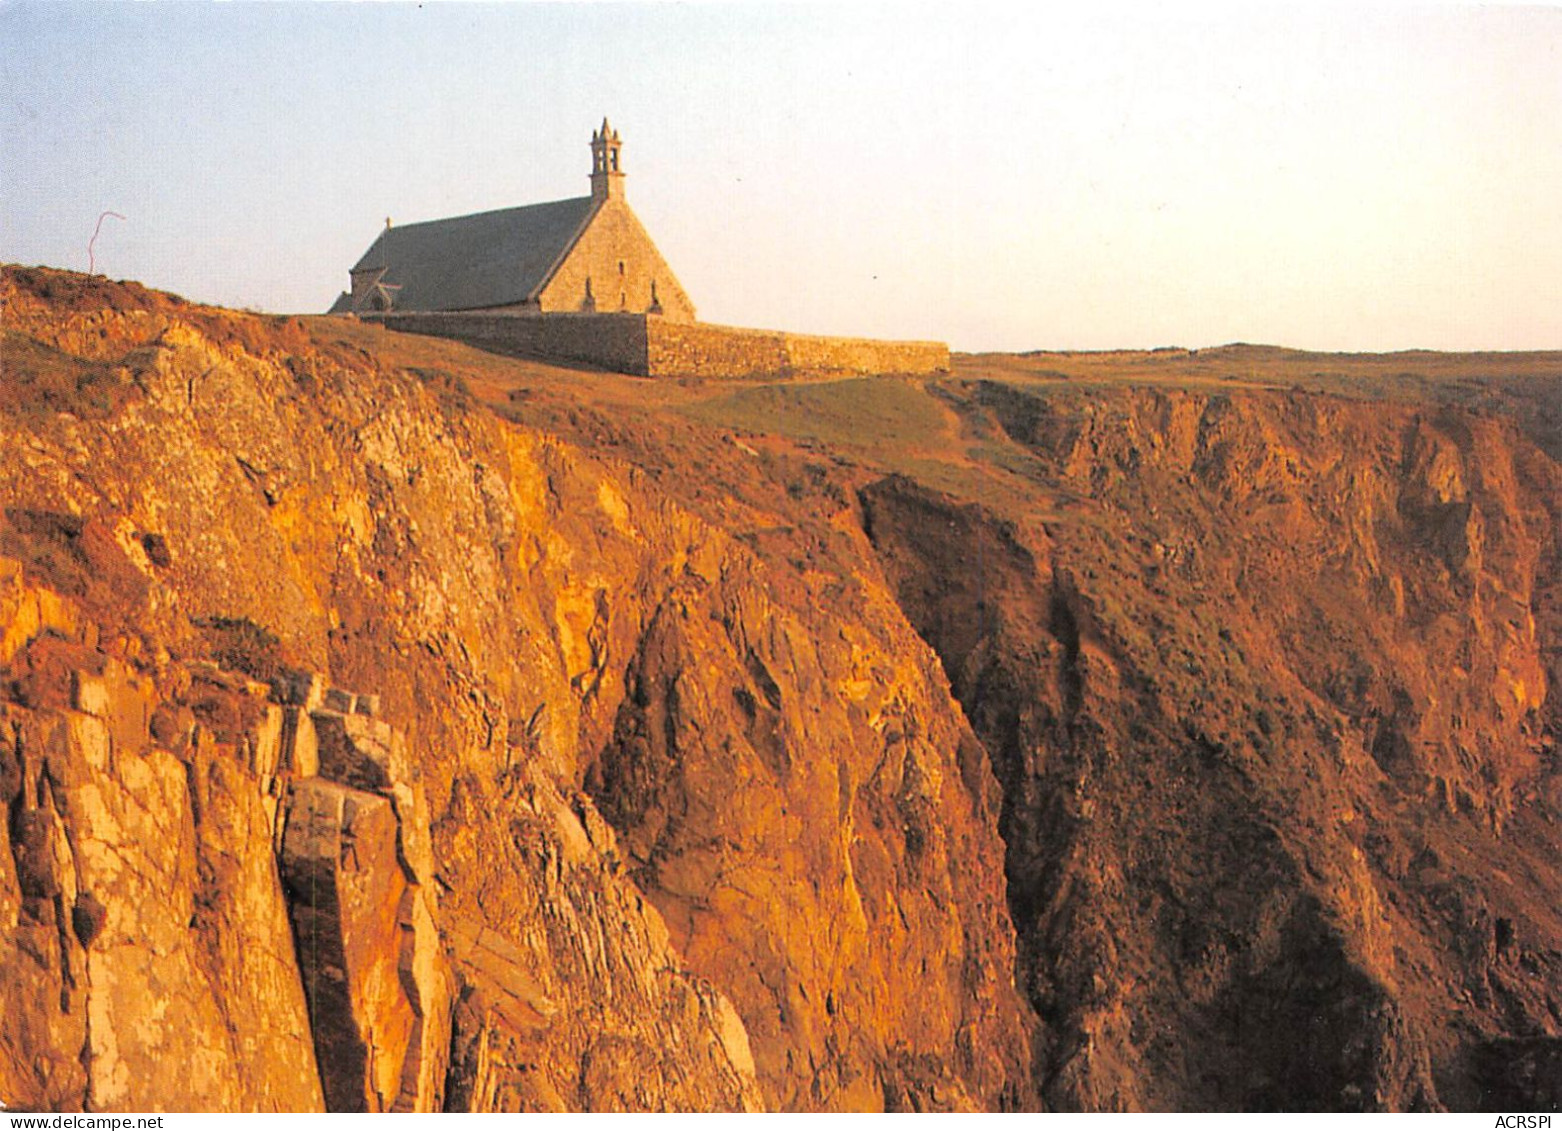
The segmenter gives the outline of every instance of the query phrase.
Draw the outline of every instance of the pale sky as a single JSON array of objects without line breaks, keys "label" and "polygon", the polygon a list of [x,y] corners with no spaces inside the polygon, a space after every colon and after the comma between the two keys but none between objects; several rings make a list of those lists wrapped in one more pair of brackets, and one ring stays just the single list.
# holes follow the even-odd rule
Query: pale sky
[{"label": "pale sky", "polygon": [[718,5],[0,4],[0,260],[84,270],[94,225],[111,208],[95,247],[98,271],[210,302],[276,312],[323,312],[387,217],[407,222],[587,194],[590,133],[606,113],[623,136],[628,198],[707,321],[823,333],[940,338],[961,349],[1115,348],[1255,342],[1325,350],[1562,348],[1562,7],[1100,7],[1081,1],[1066,7]]}]

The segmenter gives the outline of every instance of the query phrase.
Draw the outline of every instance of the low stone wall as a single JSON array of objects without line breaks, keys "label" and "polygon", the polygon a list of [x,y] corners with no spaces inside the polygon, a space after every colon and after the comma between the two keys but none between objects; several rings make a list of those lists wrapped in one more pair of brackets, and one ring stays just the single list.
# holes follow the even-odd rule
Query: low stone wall
[{"label": "low stone wall", "polygon": [[928,341],[888,341],[817,336],[674,321],[641,314],[615,313],[580,314],[413,313],[373,316],[393,330],[451,338],[492,351],[653,377],[770,378],[794,376],[941,372],[949,369],[949,351],[945,343]]},{"label": "low stone wall", "polygon": [[647,365],[650,373],[657,376],[739,377],[780,375],[789,372],[781,334],[762,331],[745,331],[699,323],[658,323],[647,327]]},{"label": "low stone wall", "polygon": [[647,376],[647,318],[644,314],[596,313],[505,314],[501,313],[418,313],[379,315],[372,318],[393,330],[449,338],[496,352]]},{"label": "low stone wall", "polygon": [[648,369],[652,375],[727,377],[940,372],[949,369],[949,350],[944,343],[928,341],[892,341],[803,335],[782,331],[754,330],[699,323],[679,323],[650,319],[647,329]]},{"label": "low stone wall", "polygon": [[950,371],[949,347],[946,343],[928,340],[884,340],[828,337],[786,334],[789,357],[794,370],[839,372],[864,374],[877,373],[919,374]]}]

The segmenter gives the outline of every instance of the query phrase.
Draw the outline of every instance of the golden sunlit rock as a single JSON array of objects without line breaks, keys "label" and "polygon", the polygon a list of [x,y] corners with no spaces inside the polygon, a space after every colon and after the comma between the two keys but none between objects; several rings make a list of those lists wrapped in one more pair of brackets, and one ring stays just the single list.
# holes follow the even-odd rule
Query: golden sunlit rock
[{"label": "golden sunlit rock", "polygon": [[1562,1046],[1562,779],[1556,747],[1562,656],[1558,355],[1311,355],[1252,347],[1145,354],[957,357],[948,375],[667,382],[566,370],[342,319],[261,317],[202,307],[134,285],[7,267],[0,419],[0,785],[10,816],[0,875],[0,1099],[15,1110],[1381,1110],[1545,1106]]}]

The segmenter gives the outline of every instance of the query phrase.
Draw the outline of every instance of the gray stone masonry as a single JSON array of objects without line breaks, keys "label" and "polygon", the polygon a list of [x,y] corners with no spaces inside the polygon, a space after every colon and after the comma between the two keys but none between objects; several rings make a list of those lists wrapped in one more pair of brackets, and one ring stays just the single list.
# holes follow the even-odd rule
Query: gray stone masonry
[{"label": "gray stone masonry", "polygon": [[375,316],[371,319],[397,331],[449,338],[495,352],[650,377],[770,378],[810,375],[924,374],[949,371],[948,345],[933,341],[893,341],[801,335],[787,332],[736,328],[703,323],[670,321],[651,315],[624,313],[573,314],[425,313]]}]

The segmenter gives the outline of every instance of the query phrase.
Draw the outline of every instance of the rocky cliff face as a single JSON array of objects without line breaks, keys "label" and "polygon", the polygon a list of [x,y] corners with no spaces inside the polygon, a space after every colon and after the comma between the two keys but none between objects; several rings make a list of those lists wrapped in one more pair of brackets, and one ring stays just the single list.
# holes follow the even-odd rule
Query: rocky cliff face
[{"label": "rocky cliff face", "polygon": [[18,268],[6,272],[0,413],[0,786],[8,806],[8,852],[0,852],[0,1097],[13,1108],[345,1110],[1236,1108],[1356,1109],[1543,1105],[1562,1038],[1562,778],[1556,752],[1562,631],[1557,539],[1562,473],[1547,440],[1555,406],[1487,381],[1476,398],[1420,387],[1371,400],[1330,390],[1070,378],[1029,369],[740,390],[573,374],[338,322],[240,316],[102,280]]},{"label": "rocky cliff face", "polygon": [[[1060,519],[1029,526],[889,478],[863,490],[868,524],[909,615],[938,650],[1004,784],[1010,890],[1028,993],[1055,1036],[1044,1091],[1058,1105],[1089,1108],[1468,1108],[1487,1098],[1482,1043],[1509,1034],[1557,1034],[1562,930],[1556,910],[1557,812],[1555,542],[1562,488],[1557,466],[1506,421],[1422,408],[1354,405],[1298,394],[1137,393],[1110,399],[974,385],[970,406],[1032,453]],[[936,584],[974,554],[983,565],[963,587]]]},{"label": "rocky cliff face", "polygon": [[0,1023],[0,1090],[11,1107],[457,1109],[861,1107],[982,1108],[1029,1102],[1030,1014],[1014,990],[993,778],[930,653],[881,588],[857,584],[826,612],[812,587],[775,579],[752,551],[639,481],[539,434],[502,422],[440,377],[389,368],[356,350],[317,347],[297,324],[203,310],[137,289],[17,271],[6,299],[6,426],[0,440],[6,712],[3,731],[10,833],[5,875],[7,1013]]}]

